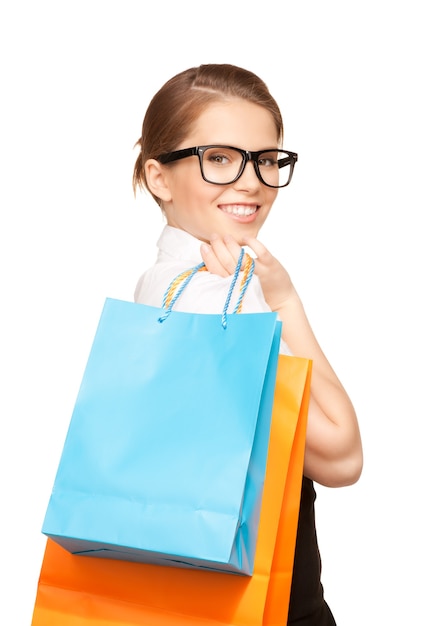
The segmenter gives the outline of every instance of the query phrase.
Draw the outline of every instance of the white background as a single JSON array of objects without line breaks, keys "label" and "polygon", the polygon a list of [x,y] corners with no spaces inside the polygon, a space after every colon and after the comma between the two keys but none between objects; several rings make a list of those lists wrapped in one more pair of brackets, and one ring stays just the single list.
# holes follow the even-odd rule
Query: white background
[{"label": "white background", "polygon": [[0,623],[9,626],[29,626],[45,541],[40,531],[59,456],[93,335],[106,296],[132,300],[136,279],[155,257],[155,241],[163,224],[158,208],[149,196],[132,197],[131,176],[143,115],[152,94],[174,73],[203,62],[228,62],[244,66],[263,77],[281,106],[286,126],[285,148],[300,153],[292,186],[281,192],[261,238],[288,266],[320,342],[355,403],[363,433],[365,456],[364,474],[356,486],[335,490],[318,488],[317,516],[326,594],[340,626],[430,624],[430,425],[431,331],[430,277],[431,149],[431,40],[428,1],[339,0],[246,2],[98,0],[4,2],[0,11],[1,112],[0,121],[1,414],[1,584]]}]

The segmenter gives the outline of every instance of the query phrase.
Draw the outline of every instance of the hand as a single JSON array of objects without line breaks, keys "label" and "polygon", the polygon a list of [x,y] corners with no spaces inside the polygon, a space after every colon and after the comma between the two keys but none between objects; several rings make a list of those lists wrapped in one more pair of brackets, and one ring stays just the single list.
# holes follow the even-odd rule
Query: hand
[{"label": "hand", "polygon": [[[272,311],[277,311],[283,307],[292,296],[297,295],[288,273],[278,260],[272,256],[265,246],[255,238],[245,238],[241,243],[248,246],[253,252],[255,256],[255,274],[259,277],[265,299]],[[232,236],[228,235],[222,237],[215,235],[210,238],[210,242],[201,246],[202,258],[209,272],[225,277],[233,274],[240,254],[241,246]]]}]

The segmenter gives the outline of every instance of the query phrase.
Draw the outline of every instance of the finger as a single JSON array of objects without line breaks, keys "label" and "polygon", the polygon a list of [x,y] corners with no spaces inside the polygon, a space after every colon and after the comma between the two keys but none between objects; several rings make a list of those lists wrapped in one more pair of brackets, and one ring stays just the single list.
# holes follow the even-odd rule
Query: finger
[{"label": "finger", "polygon": [[[232,235],[224,235],[224,242],[228,251],[231,256],[231,261],[232,273],[234,273],[238,263],[239,257],[241,253],[242,247]],[[242,269],[244,265],[244,259],[242,263]]]},{"label": "finger", "polygon": [[211,245],[207,244],[202,244],[200,249],[202,257],[207,269],[211,273],[216,274],[220,276],[225,277],[229,276],[230,274],[222,264],[219,260],[214,250]]},{"label": "finger", "polygon": [[268,263],[273,257],[267,248],[261,242],[254,238],[245,238],[243,241],[244,244],[250,248],[254,255],[257,262],[264,264]]},{"label": "finger", "polygon": [[215,235],[210,238],[210,244],[218,260],[228,273],[229,275],[233,274],[236,268],[241,249],[234,239],[229,237],[222,237]]}]

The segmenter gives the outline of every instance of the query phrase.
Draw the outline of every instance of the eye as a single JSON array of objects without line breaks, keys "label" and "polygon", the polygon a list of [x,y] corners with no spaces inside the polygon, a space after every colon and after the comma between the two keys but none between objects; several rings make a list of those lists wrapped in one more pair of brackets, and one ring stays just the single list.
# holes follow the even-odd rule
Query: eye
[{"label": "eye", "polygon": [[238,160],[233,152],[228,149],[222,149],[220,147],[216,148],[212,148],[206,150],[204,155],[205,159],[209,164],[217,166],[224,166],[232,164],[234,161]]},{"label": "eye", "polygon": [[213,162],[213,163],[222,164],[220,165],[226,164],[229,160],[226,155],[220,154],[211,154],[213,155],[209,155],[209,160]]},{"label": "eye", "polygon": [[279,153],[276,152],[272,153],[264,153],[259,156],[258,163],[259,167],[267,168],[271,168],[277,166],[278,164],[278,154]]},{"label": "eye", "polygon": [[259,165],[265,167],[271,167],[275,165],[276,163],[274,159],[268,158],[260,158],[259,161]]}]

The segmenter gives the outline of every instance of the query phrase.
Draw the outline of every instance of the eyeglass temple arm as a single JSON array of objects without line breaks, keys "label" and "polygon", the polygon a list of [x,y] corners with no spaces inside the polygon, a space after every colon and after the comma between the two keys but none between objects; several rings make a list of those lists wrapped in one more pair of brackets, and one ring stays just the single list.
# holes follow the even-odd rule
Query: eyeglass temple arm
[{"label": "eyeglass temple arm", "polygon": [[283,158],[278,161],[279,168],[281,168],[291,164],[294,166],[298,159],[298,154],[296,153],[291,153],[290,151],[289,156]]},{"label": "eyeglass temple arm", "polygon": [[195,148],[189,148],[187,149],[183,149],[179,150],[169,153],[161,155],[157,159],[160,163],[164,164],[185,158],[194,155],[198,154],[197,149]]}]

